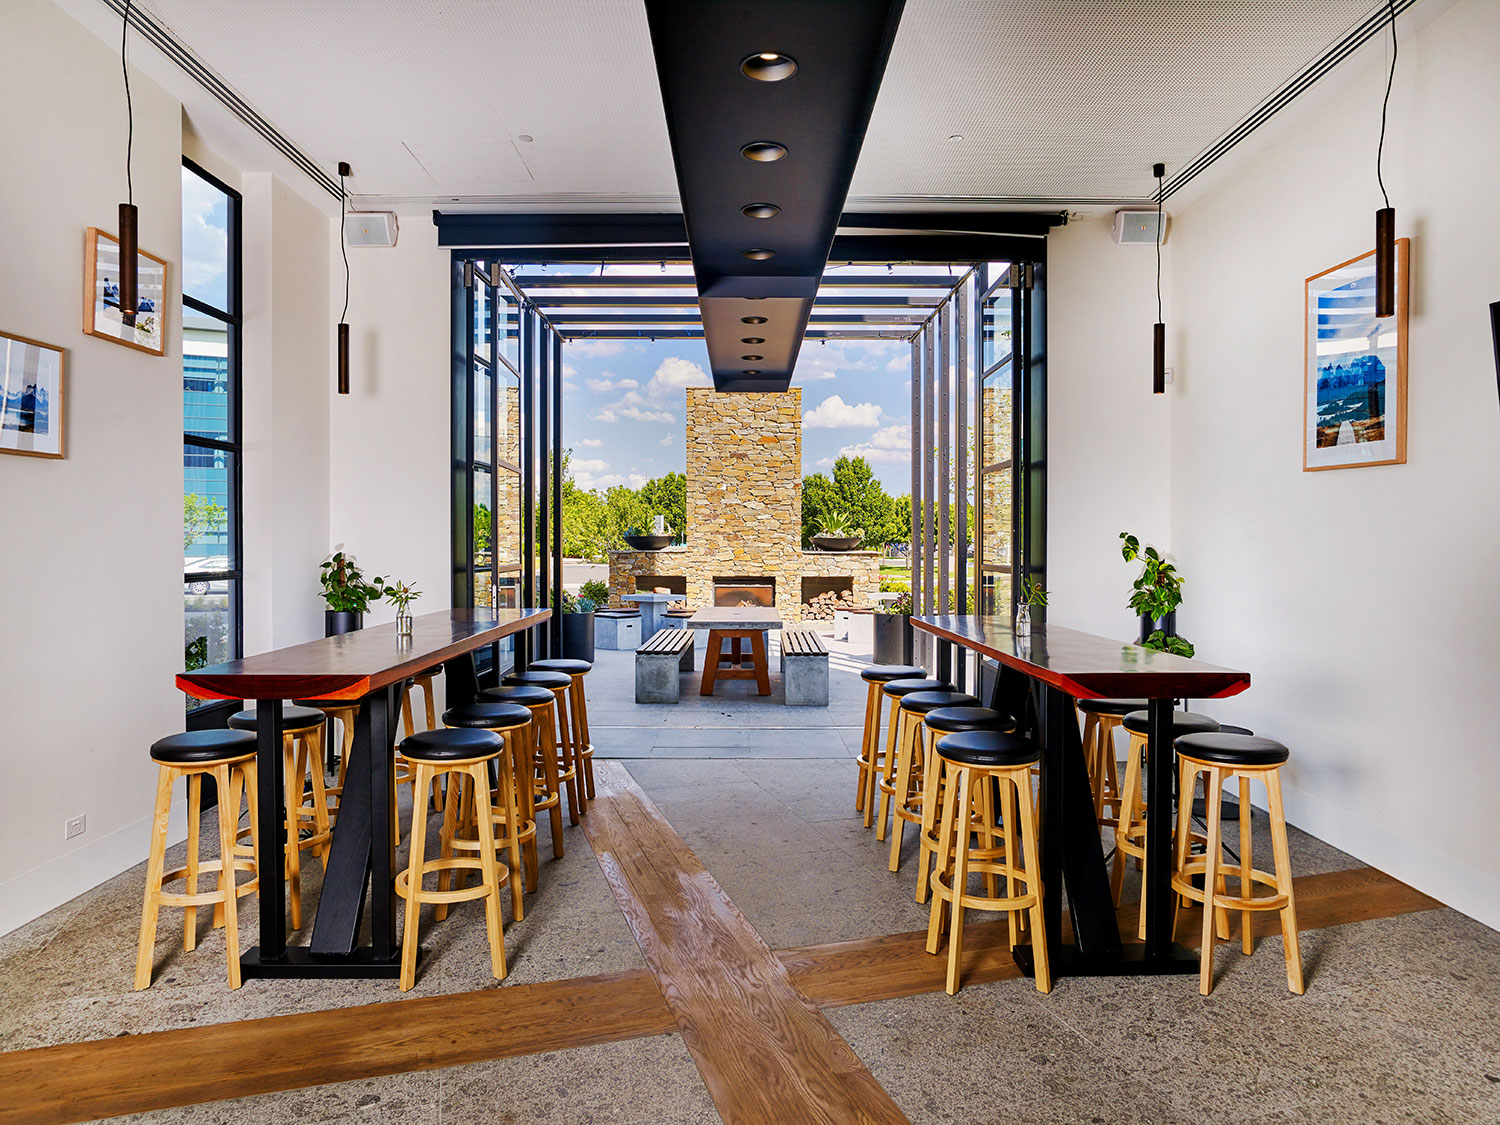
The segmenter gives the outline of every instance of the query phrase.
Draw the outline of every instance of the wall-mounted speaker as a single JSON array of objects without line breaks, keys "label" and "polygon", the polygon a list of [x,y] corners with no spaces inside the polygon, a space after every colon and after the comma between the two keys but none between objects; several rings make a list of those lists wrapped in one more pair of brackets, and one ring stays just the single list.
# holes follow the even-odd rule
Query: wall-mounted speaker
[{"label": "wall-mounted speaker", "polygon": [[346,240],[349,246],[382,247],[388,248],[396,245],[398,233],[397,216],[391,212],[349,212],[344,219],[344,230]]},{"label": "wall-mounted speaker", "polygon": [[[1117,244],[1139,244],[1152,245],[1156,243],[1158,215],[1156,209],[1121,209],[1114,214],[1113,239]],[[1170,216],[1164,213],[1161,217],[1162,228],[1161,241],[1165,243],[1170,225]]]}]

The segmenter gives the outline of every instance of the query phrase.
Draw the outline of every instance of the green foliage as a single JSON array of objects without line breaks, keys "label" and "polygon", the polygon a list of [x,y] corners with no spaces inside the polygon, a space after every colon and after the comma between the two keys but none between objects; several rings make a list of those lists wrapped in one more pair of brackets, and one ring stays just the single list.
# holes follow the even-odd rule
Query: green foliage
[{"label": "green foliage", "polygon": [[1048,596],[1047,592],[1036,578],[1033,577],[1023,580],[1020,591],[1021,598],[1026,605],[1036,607],[1046,607],[1048,603]]},{"label": "green foliage", "polygon": [[1142,647],[1156,651],[1162,651],[1186,657],[1192,657],[1195,653],[1195,646],[1184,638],[1174,635],[1168,636],[1163,629],[1156,629],[1148,635]]},{"label": "green foliage", "polygon": [[191,547],[204,535],[223,531],[227,525],[227,511],[225,507],[209,498],[195,493],[185,493],[184,498],[183,534],[185,549]]},{"label": "green foliage", "polygon": [[[1142,548],[1137,536],[1122,532],[1122,557],[1128,562],[1140,560],[1143,568],[1133,584],[1133,592],[1127,604],[1133,611],[1160,621],[1182,604],[1181,588],[1185,580],[1177,573],[1173,564],[1162,557],[1153,545]],[[1188,657],[1194,655],[1194,646],[1184,638],[1167,635],[1164,629],[1158,628],[1148,635],[1143,647],[1157,651],[1165,651]]]},{"label": "green foliage", "polygon": [[379,600],[386,592],[384,579],[379,577],[367,582],[352,556],[338,550],[320,565],[320,582],[327,608],[335,611],[366,612],[371,602]]},{"label": "green foliage", "polygon": [[863,457],[840,457],[835,463],[831,478],[820,473],[805,477],[802,504],[802,532],[805,543],[818,533],[834,534],[827,530],[828,521],[842,517],[852,529],[847,534],[862,536],[862,546],[878,548],[889,542],[904,541],[909,537],[910,515],[909,499],[902,514],[901,501],[888,495]]},{"label": "green foliage", "polygon": [[610,595],[607,581],[599,579],[594,579],[581,584],[579,596],[590,601],[596,606],[607,603]]},{"label": "green foliage", "polygon": [[909,592],[910,586],[908,579],[889,576],[884,576],[880,578],[879,591],[883,593],[896,592]]},{"label": "green foliage", "polygon": [[206,666],[208,662],[208,636],[198,636],[187,641],[184,647],[184,666],[186,671],[192,671]]},{"label": "green foliage", "polygon": [[[647,481],[639,491],[640,498],[649,510],[650,515],[660,514],[664,516],[671,532],[680,538],[686,532],[686,479],[684,473],[670,472],[664,476]],[[649,534],[652,526],[652,520],[648,517],[642,525]]]},{"label": "green foliage", "polygon": [[396,606],[398,615],[404,616],[408,614],[409,606],[421,596],[421,592],[406,582],[392,579],[386,585],[384,591],[385,598]]},{"label": "green foliage", "polygon": [[486,504],[475,504],[473,520],[475,554],[482,554],[488,552],[492,531],[492,512]]},{"label": "green foliage", "polygon": [[837,510],[832,510],[818,521],[818,535],[841,538],[859,538],[863,539],[864,533],[863,529],[853,525],[853,521],[847,513]]},{"label": "green foliage", "polygon": [[877,605],[877,611],[889,614],[904,614],[909,615],[914,612],[912,595],[909,591],[905,591],[897,598],[890,602]]}]

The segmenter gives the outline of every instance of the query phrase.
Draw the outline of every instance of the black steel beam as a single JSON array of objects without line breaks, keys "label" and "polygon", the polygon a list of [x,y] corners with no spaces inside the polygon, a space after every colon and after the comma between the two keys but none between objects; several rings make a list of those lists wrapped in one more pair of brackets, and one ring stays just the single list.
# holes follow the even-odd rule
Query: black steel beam
[{"label": "black steel beam", "polygon": [[[516,285],[540,302],[546,303],[545,297],[536,295],[538,290],[574,288],[603,289],[666,289],[696,291],[694,279],[690,275],[656,274],[622,275],[519,274],[515,276]],[[820,291],[828,289],[890,289],[919,290],[929,288],[949,291],[957,282],[959,277],[949,273],[924,275],[898,274],[893,273],[862,275],[828,271],[820,281]]]},{"label": "black steel beam", "polygon": [[[694,295],[616,295],[606,292],[597,295],[533,296],[533,303],[552,319],[551,310],[596,309],[618,309],[628,312],[635,309],[691,309],[697,313],[697,301]],[[837,308],[865,309],[928,310],[937,308],[956,281],[950,280],[943,290],[920,296],[818,296],[813,304],[816,309]]]}]

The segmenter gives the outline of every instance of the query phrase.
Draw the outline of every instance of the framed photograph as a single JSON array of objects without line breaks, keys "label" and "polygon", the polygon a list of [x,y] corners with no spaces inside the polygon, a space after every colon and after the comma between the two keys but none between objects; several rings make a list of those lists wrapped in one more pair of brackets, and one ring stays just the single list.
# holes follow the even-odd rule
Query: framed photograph
[{"label": "framed photograph", "polygon": [[1395,316],[1375,318],[1375,255],[1372,251],[1307,279],[1304,406],[1304,471],[1406,463],[1409,238],[1396,240]]},{"label": "framed photograph", "polygon": [[158,356],[165,355],[165,318],[168,262],[138,249],[138,311],[132,324],[125,324],[119,308],[119,246],[116,238],[92,226],[86,230],[84,332]]},{"label": "framed photograph", "polygon": [[64,457],[63,436],[64,414],[64,352],[62,348],[0,331],[0,452],[60,459]]}]

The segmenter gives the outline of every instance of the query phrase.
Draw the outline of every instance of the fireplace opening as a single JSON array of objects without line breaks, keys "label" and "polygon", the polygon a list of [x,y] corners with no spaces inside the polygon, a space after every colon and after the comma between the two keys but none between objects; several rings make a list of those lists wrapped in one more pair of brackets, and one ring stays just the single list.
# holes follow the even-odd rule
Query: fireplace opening
[{"label": "fireplace opening", "polygon": [[714,581],[714,607],[756,607],[775,608],[775,581],[773,577],[759,576],[731,576],[727,577],[716,577]]},{"label": "fireplace opening", "polygon": [[636,593],[652,593],[662,589],[674,594],[686,595],[686,576],[654,575],[638,575],[635,579]]},{"label": "fireplace opening", "polygon": [[851,607],[854,603],[852,577],[804,577],[801,582],[804,620],[833,620],[836,609]]}]

